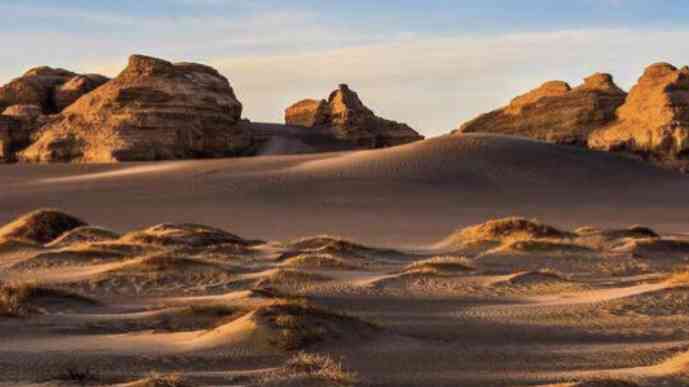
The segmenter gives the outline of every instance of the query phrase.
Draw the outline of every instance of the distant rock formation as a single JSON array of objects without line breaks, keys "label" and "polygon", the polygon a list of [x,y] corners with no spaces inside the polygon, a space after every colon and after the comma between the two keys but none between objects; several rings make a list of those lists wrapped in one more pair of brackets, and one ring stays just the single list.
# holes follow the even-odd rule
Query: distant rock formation
[{"label": "distant rock formation", "polygon": [[0,88],[0,111],[14,105],[32,105],[39,106],[44,114],[58,113],[82,95],[91,91],[106,82],[109,78],[99,75],[80,75],[64,69],[56,69],[45,66],[31,69],[23,75]]},{"label": "distant rock formation", "polygon": [[416,131],[407,125],[378,117],[368,108],[364,105],[356,93],[343,83],[339,88],[331,93],[327,101],[309,99],[303,100],[287,108],[285,112],[285,118],[286,124],[311,128],[321,127],[331,127],[337,140],[345,140],[359,147],[370,148],[377,148],[398,145],[424,139]]},{"label": "distant rock formation", "polygon": [[[160,59],[138,55],[130,56],[128,67],[114,79],[80,98],[40,129],[33,144],[17,155],[19,161],[38,162],[61,161],[106,162],[230,156],[240,154],[250,145],[252,139],[235,124],[241,119],[242,107],[227,79],[211,67],[199,64],[185,63],[174,64]],[[100,80],[86,76],[63,83],[57,92],[56,100],[61,106]]]},{"label": "distant rock formation", "polygon": [[461,133],[482,132],[522,136],[563,144],[586,145],[589,134],[613,121],[616,109],[625,102],[626,93],[614,84],[611,74],[597,73],[585,79],[583,84],[573,89],[567,83],[560,81],[548,81],[538,88],[513,99],[508,106],[482,115],[462,125],[457,132]]},{"label": "distant rock formation", "polygon": [[592,133],[589,139],[589,144],[592,148],[611,151],[621,151],[628,152],[663,163],[673,164],[674,161],[686,160],[685,167],[689,162],[689,66],[679,69],[667,63],[657,63],[648,67],[630,92],[625,104],[617,112],[618,119],[613,123]]}]

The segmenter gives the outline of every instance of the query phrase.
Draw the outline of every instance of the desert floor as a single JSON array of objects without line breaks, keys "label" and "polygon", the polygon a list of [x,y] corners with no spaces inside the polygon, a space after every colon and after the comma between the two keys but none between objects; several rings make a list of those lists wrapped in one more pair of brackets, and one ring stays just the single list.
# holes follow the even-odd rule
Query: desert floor
[{"label": "desert floor", "polygon": [[0,167],[0,221],[4,223],[37,208],[56,207],[91,224],[47,241],[20,237],[16,223],[0,228],[0,287],[0,385],[237,386],[363,385],[368,386],[659,386],[689,385],[689,234],[689,220],[685,204],[689,181],[683,176],[619,156],[501,136],[471,135],[444,137],[382,150],[310,155],[112,165],[9,165]]}]

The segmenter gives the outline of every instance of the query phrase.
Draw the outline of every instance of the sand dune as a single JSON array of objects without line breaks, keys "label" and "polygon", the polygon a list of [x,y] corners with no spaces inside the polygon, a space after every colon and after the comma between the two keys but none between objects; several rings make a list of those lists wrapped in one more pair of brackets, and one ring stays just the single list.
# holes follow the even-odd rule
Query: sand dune
[{"label": "sand dune", "polygon": [[529,218],[536,217],[550,224],[572,228],[588,224],[595,214],[597,225],[623,227],[643,219],[646,224],[664,232],[684,231],[681,225],[687,214],[683,194],[689,187],[689,181],[674,173],[615,155],[503,136],[474,134],[463,136],[441,137],[402,146],[378,150],[307,155],[173,162],[153,165],[144,163],[108,165],[9,165],[0,167],[0,177],[6,184],[0,195],[0,222],[39,207],[57,207],[119,232],[162,222],[206,224],[221,227],[243,236],[285,240],[323,232],[381,245],[419,245],[431,243],[460,226],[479,222],[486,218],[519,215]]}]

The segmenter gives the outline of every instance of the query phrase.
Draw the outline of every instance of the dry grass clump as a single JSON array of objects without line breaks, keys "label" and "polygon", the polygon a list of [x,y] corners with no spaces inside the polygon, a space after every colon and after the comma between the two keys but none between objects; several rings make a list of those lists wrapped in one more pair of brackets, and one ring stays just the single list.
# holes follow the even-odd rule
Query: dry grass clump
[{"label": "dry grass clump", "polygon": [[280,269],[259,280],[255,285],[258,288],[271,288],[292,287],[303,288],[311,284],[330,281],[333,279],[324,275],[304,272],[299,270],[285,269]]},{"label": "dry grass clump", "polygon": [[537,253],[589,253],[593,251],[589,247],[568,243],[564,243],[560,241],[546,240],[519,240],[508,243],[505,247],[508,250],[520,252]]},{"label": "dry grass clump", "polygon": [[310,237],[304,238],[286,243],[292,249],[301,252],[305,252],[323,254],[334,256],[339,256],[365,258],[376,256],[394,256],[401,255],[397,250],[385,249],[370,247],[337,237],[325,235]]},{"label": "dry grass clump", "polygon": [[573,234],[542,223],[536,220],[528,220],[524,218],[514,217],[510,217],[496,220],[491,220],[482,224],[468,227],[459,230],[454,233],[443,243],[447,245],[454,245],[477,241],[497,241],[520,240],[545,239],[560,239],[571,238],[575,235]]},{"label": "dry grass clump", "polygon": [[637,257],[646,258],[671,259],[672,260],[689,257],[689,241],[669,239],[640,239],[636,240],[632,240],[619,247],[618,250],[627,252]]},{"label": "dry grass clump", "polygon": [[132,383],[125,385],[128,387],[189,387],[191,386],[182,376],[178,374],[162,375],[154,374],[143,380]]},{"label": "dry grass clump", "polygon": [[260,324],[264,324],[276,333],[269,341],[269,344],[279,349],[288,351],[301,350],[322,342],[344,339],[352,339],[366,335],[374,330],[375,326],[356,318],[324,310],[306,301],[294,299],[286,300],[258,308],[255,312],[253,318]]},{"label": "dry grass clump", "polygon": [[161,224],[142,230],[135,231],[125,234],[119,241],[129,243],[137,243],[164,246],[208,247],[216,245],[233,243],[238,244],[245,245],[249,242],[236,235],[232,234],[220,229],[204,225],[190,224]]},{"label": "dry grass clump", "polygon": [[0,316],[19,317],[26,316],[37,311],[43,302],[47,302],[51,300],[70,301],[87,304],[96,304],[95,300],[65,291],[40,287],[31,283],[21,283],[19,284],[0,284]]},{"label": "dry grass clump", "polygon": [[329,269],[350,270],[361,269],[360,265],[350,263],[340,258],[325,254],[312,254],[308,253],[291,257],[280,265],[285,267],[300,268]]},{"label": "dry grass clump", "polygon": [[639,225],[635,225],[627,228],[603,230],[592,227],[585,227],[579,228],[574,232],[580,236],[599,236],[608,240],[629,238],[633,239],[656,238],[661,236],[649,227]]},{"label": "dry grass clump", "polygon": [[50,209],[40,209],[21,216],[12,222],[0,228],[0,239],[14,239],[30,241],[42,244],[48,243],[59,237],[66,232],[81,226],[85,226],[87,224],[79,219],[58,210]]},{"label": "dry grass clump", "polygon": [[132,271],[140,273],[163,272],[180,272],[177,274],[182,274],[194,270],[209,270],[226,271],[217,264],[200,260],[179,256],[173,253],[162,253],[155,254],[134,260],[116,271]]},{"label": "dry grass clump", "polygon": [[403,272],[408,273],[412,272],[417,273],[440,274],[453,274],[475,270],[474,269],[467,258],[455,256],[438,256],[427,259],[411,263],[403,269]]},{"label": "dry grass clump", "polygon": [[535,271],[531,271],[519,274],[509,280],[509,283],[515,285],[525,285],[540,284],[550,282],[568,282],[569,280],[565,275],[551,269],[542,269]]},{"label": "dry grass clump", "polygon": [[633,383],[633,382],[616,379],[599,379],[597,380],[593,380],[576,383],[573,387],[639,387],[638,383]]},{"label": "dry grass clump", "polygon": [[329,355],[299,352],[287,361],[283,368],[277,372],[265,376],[259,381],[258,385],[263,386],[283,386],[287,387],[306,386],[351,386],[356,385],[359,381],[358,375],[354,372],[345,369],[341,362],[334,360]]},{"label": "dry grass clump", "polygon": [[120,235],[110,230],[104,228],[89,226],[81,226],[66,232],[56,239],[46,245],[48,247],[59,247],[66,246],[78,243],[96,242],[109,241],[118,239]]}]

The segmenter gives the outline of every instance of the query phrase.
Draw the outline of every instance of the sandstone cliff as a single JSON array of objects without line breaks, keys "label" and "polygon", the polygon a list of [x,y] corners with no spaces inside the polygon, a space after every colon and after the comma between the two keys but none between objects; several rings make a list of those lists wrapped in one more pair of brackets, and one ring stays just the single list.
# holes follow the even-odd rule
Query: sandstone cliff
[{"label": "sandstone cliff", "polygon": [[[251,142],[251,138],[236,125],[240,118],[242,107],[227,79],[212,68],[200,64],[184,63],[175,64],[156,58],[134,55],[125,70],[114,79],[80,98],[41,128],[34,143],[18,155],[18,160],[34,162],[57,161],[101,162],[231,156],[242,153]],[[59,90],[67,97],[70,90],[79,90],[88,80],[79,79],[65,84]]]},{"label": "sandstone cliff", "polygon": [[616,109],[625,102],[626,93],[615,85],[611,75],[598,73],[585,79],[583,84],[573,89],[567,83],[560,81],[547,82],[538,88],[512,100],[508,106],[482,115],[462,125],[457,133],[483,132],[522,136],[563,144],[586,145],[588,136],[593,131],[613,121]]},{"label": "sandstone cliff", "polygon": [[332,128],[334,136],[339,140],[347,141],[358,147],[375,148],[398,145],[424,139],[415,130],[405,124],[384,119],[377,116],[363,104],[358,95],[344,84],[331,93],[328,99],[319,101],[310,99],[301,101],[287,108],[285,112],[285,120],[288,125],[300,126],[312,128],[320,128],[327,127]]},{"label": "sandstone cliff", "polygon": [[625,151],[662,162],[670,162],[676,160],[689,159],[689,67],[679,69],[667,63],[658,63],[648,67],[630,92],[625,104],[617,112],[618,119],[614,123],[591,134],[589,144],[592,148],[613,151]]}]

